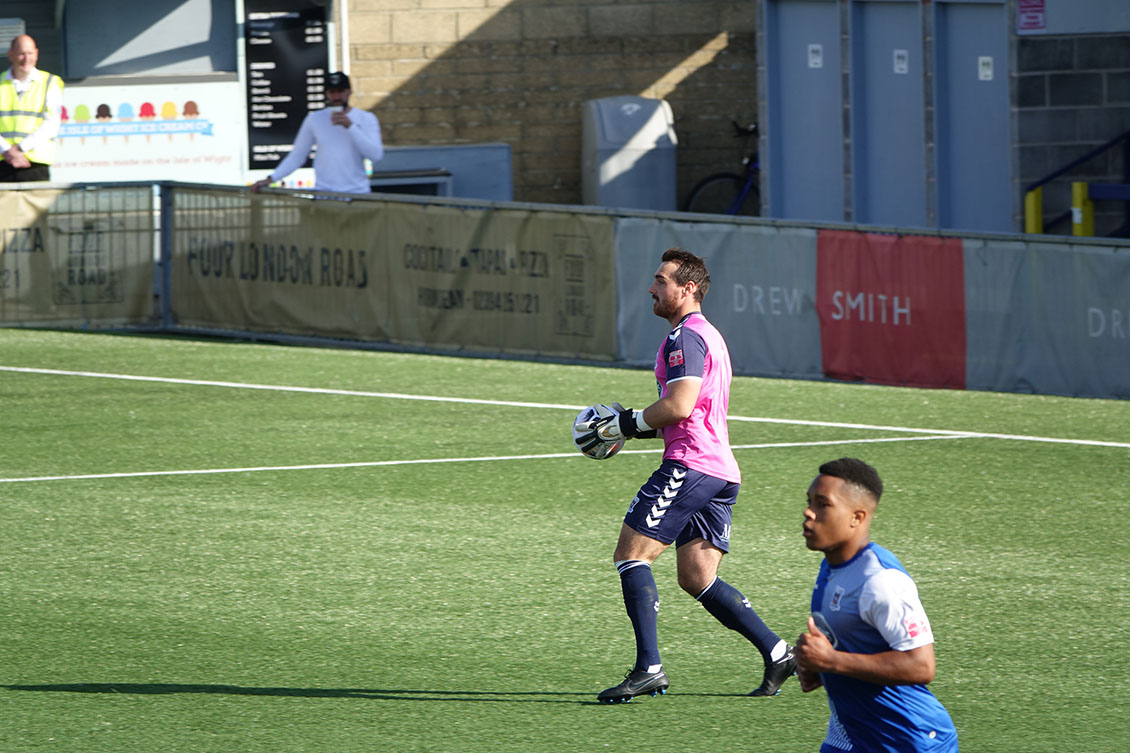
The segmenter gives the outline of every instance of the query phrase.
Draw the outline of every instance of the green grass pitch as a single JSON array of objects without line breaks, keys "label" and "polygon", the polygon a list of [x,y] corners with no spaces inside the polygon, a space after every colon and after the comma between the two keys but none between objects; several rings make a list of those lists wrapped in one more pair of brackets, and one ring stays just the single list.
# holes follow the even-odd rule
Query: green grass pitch
[{"label": "green grass pitch", "polygon": [[[828,714],[823,691],[803,695],[794,679],[773,699],[746,698],[761,676],[757,653],[676,587],[673,552],[659,559],[660,642],[672,692],[617,707],[595,704],[596,693],[620,680],[635,656],[611,555],[625,506],[659,459],[656,443],[637,442],[611,461],[593,462],[573,452],[568,426],[579,407],[603,400],[641,408],[656,394],[648,371],[181,339],[0,329],[0,636],[0,750],[4,753],[287,753],[636,751],[816,753]],[[932,688],[953,715],[964,751],[1123,753],[1130,744],[1130,564],[1130,402],[737,378],[732,390],[731,435],[745,478],[721,575],[743,591],[771,627],[791,641],[803,629],[819,555],[806,551],[800,531],[805,489],[822,461],[853,454],[876,465],[888,485],[872,535],[899,556],[915,578],[936,633],[938,672]]]}]

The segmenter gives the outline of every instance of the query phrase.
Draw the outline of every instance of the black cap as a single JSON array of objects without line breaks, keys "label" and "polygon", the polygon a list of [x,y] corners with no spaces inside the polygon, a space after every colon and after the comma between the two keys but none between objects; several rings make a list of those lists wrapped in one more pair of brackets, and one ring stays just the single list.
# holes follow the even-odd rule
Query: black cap
[{"label": "black cap", "polygon": [[341,72],[333,72],[326,77],[325,84],[325,89],[351,90],[350,80],[348,76]]}]

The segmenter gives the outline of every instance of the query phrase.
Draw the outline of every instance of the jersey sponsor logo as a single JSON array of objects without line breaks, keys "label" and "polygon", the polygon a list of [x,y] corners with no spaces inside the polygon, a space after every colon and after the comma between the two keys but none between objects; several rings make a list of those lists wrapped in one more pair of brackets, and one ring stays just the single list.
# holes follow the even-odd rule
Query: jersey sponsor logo
[{"label": "jersey sponsor logo", "polygon": [[929,633],[930,628],[928,621],[923,617],[919,615],[913,615],[903,620],[903,625],[909,637],[913,638]]},{"label": "jersey sponsor logo", "polygon": [[681,348],[670,352],[668,356],[668,366],[672,368],[684,364],[683,352]]},{"label": "jersey sponsor logo", "polygon": [[831,597],[829,604],[829,608],[834,611],[840,611],[842,604],[842,599],[846,592],[842,586],[836,586]]}]

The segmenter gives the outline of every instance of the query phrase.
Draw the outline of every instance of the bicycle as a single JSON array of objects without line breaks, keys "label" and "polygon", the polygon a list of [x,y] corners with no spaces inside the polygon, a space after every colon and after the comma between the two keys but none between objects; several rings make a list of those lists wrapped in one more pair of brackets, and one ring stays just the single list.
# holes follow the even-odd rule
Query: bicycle
[{"label": "bicycle", "polygon": [[699,181],[692,189],[684,205],[684,211],[688,212],[750,216],[760,215],[761,202],[759,181],[760,175],[760,165],[757,147],[757,123],[741,127],[736,120],[732,120],[736,138],[745,138],[747,142],[742,162],[744,175],[727,172],[713,174]]}]

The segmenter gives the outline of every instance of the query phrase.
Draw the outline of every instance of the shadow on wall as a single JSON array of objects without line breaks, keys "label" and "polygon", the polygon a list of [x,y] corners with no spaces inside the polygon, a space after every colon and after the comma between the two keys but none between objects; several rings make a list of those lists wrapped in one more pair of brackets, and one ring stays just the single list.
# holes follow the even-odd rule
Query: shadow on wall
[{"label": "shadow on wall", "polygon": [[[582,113],[587,100],[630,94],[665,99],[672,107],[678,142],[676,153],[679,203],[699,179],[713,172],[738,169],[744,143],[733,137],[729,120],[752,121],[756,114],[755,4],[702,0],[692,3],[664,0],[646,3],[546,4],[538,0],[516,0],[497,10],[461,9],[372,12],[354,9],[350,15],[350,69],[357,105],[373,110],[380,118],[386,142],[391,145],[442,145],[505,142],[512,147],[515,200],[570,204],[581,203]],[[35,2],[24,12],[29,30],[38,37],[43,68],[61,71],[61,42],[50,3]]]},{"label": "shadow on wall", "polygon": [[[624,95],[665,99],[672,107],[678,142],[676,154],[679,205],[693,184],[708,173],[738,169],[744,143],[734,138],[730,120],[753,121],[756,110],[756,56],[754,46],[754,8],[714,2],[552,6],[519,0],[495,12],[450,10],[370,14],[356,11],[350,15],[351,64],[355,103],[373,110],[380,118],[385,141],[391,145],[438,145],[495,142],[510,143],[514,166],[514,197],[520,201],[578,204],[582,201],[582,115],[587,100]],[[364,38],[381,36],[397,42],[366,43]],[[408,39],[459,40],[403,42]]]},{"label": "shadow on wall", "polygon": [[[207,69],[218,71],[236,70],[236,27],[227,21],[230,17],[228,0],[210,0],[211,10],[206,23],[194,16],[202,7],[200,2],[189,4],[183,1],[176,3],[132,3],[128,13],[107,14],[100,3],[71,3],[66,9],[66,27],[81,30],[81,43],[69,47],[67,53],[67,74],[73,77],[145,74],[156,69],[175,74],[200,70],[200,59],[208,58]],[[168,45],[164,50],[139,55],[128,44],[123,47],[122,40],[135,40],[148,33]]]}]

